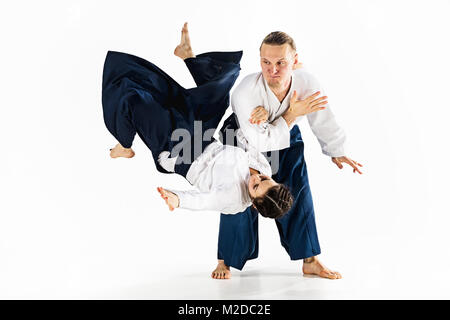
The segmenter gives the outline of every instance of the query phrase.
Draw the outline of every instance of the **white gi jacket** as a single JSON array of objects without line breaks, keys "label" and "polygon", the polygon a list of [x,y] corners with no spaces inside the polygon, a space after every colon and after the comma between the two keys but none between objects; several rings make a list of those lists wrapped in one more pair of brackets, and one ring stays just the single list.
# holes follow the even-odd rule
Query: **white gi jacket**
[{"label": "white gi jacket", "polygon": [[[290,90],[281,104],[269,87],[261,72],[247,75],[235,89],[231,98],[231,106],[238,119],[241,133],[236,135],[238,140],[242,145],[249,144],[261,152],[284,149],[290,146],[290,129],[305,116],[298,117],[294,123],[289,127],[281,115],[288,109],[293,90],[297,90],[298,99],[303,99],[317,91],[321,91],[321,96],[325,94],[315,77],[311,74],[301,69],[293,70]],[[345,136],[343,129],[339,127],[328,103],[324,109],[306,115],[312,131],[318,140],[324,154],[332,157],[345,156],[344,148]],[[263,106],[269,113],[268,121],[258,125],[249,122],[251,112],[258,106]]]},{"label": "white gi jacket", "polygon": [[[178,190],[168,190],[174,193],[179,197],[179,207],[192,210],[210,210],[217,211],[227,214],[235,214],[243,211],[252,204],[248,189],[248,183],[250,176],[249,168],[253,168],[261,173],[270,177],[272,174],[271,166],[267,160],[261,153],[257,152],[251,147],[246,151],[240,148],[224,145],[217,140],[208,145],[203,152],[192,164],[187,173],[186,178],[197,190],[180,191]],[[169,158],[170,152],[164,151],[159,156],[158,162],[166,171],[174,172],[174,167],[176,158]]]}]

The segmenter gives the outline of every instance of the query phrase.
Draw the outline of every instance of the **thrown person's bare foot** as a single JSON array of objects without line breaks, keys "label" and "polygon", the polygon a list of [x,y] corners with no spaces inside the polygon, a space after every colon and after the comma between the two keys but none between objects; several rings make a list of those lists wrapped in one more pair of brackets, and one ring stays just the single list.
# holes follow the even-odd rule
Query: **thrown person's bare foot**
[{"label": "thrown person's bare foot", "polygon": [[215,270],[211,273],[212,278],[217,279],[230,279],[231,277],[230,267],[225,265],[224,260],[218,260],[218,264]]},{"label": "thrown person's bare foot", "polygon": [[110,157],[113,158],[123,157],[126,158],[131,158],[135,155],[134,151],[130,148],[124,148],[119,142],[114,148],[110,149]]},{"label": "thrown person's bare foot", "polygon": [[333,279],[341,279],[342,277],[340,273],[338,272],[332,271],[325,267],[317,258],[318,257],[311,257],[303,260],[303,273],[306,275],[317,275],[324,278]]},{"label": "thrown person's bare foot", "polygon": [[180,44],[175,48],[174,53],[177,56],[184,60],[188,58],[195,57],[195,56],[192,50],[190,40],[188,29],[187,22],[183,25]]}]

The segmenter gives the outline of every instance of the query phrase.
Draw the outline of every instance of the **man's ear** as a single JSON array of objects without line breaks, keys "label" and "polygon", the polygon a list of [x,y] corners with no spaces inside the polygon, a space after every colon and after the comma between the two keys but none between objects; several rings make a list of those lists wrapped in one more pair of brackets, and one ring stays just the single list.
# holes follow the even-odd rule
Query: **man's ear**
[{"label": "man's ear", "polygon": [[299,62],[298,57],[298,55],[296,51],[294,57],[294,62],[292,68],[293,70],[297,69],[297,66]]}]

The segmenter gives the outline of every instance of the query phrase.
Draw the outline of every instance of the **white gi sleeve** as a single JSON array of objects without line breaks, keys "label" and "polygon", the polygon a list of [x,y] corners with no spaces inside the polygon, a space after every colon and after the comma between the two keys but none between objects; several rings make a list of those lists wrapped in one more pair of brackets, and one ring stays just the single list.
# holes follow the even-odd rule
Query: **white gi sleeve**
[{"label": "white gi sleeve", "polygon": [[221,186],[208,192],[203,192],[196,190],[180,191],[166,189],[177,195],[179,199],[179,208],[181,208],[196,211],[206,210],[217,211],[228,214],[234,214],[240,212],[235,210],[236,205],[236,201],[239,201],[239,197],[236,197],[236,189],[232,186]]},{"label": "white gi sleeve", "polygon": [[[344,142],[345,144],[346,136],[344,130],[339,126],[331,109],[329,104],[324,104],[325,109],[314,112],[306,115],[310,126],[313,133],[316,137],[322,149],[322,153],[331,157],[345,156]],[[313,75],[308,73],[308,88],[305,92],[305,98],[318,91],[321,91],[320,96],[327,95],[317,80]]]},{"label": "white gi sleeve", "polygon": [[231,106],[238,119],[239,125],[245,137],[251,145],[261,152],[284,149],[290,146],[290,130],[285,120],[281,116],[271,123],[253,124],[249,122],[251,112],[258,106],[252,98],[252,95],[256,94],[256,90],[245,90],[245,87],[240,88],[238,87],[233,93],[231,99]]}]

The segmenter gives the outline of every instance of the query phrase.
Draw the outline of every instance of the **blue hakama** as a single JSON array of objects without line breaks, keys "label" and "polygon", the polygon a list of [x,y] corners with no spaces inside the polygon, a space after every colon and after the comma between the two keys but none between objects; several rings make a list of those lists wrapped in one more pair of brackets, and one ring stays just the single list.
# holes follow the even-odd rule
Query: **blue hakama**
[{"label": "blue hakama", "polygon": [[[171,151],[179,141],[171,141],[171,135],[175,129],[186,129],[190,134],[190,139],[182,143],[194,144],[194,140],[194,121],[202,121],[202,131],[195,134],[202,134],[209,129],[215,129],[218,125],[229,105],[229,93],[239,74],[242,51],[232,52],[210,52],[198,55],[194,58],[189,58],[184,60],[198,87],[185,89],[163,71],[149,61],[130,54],[113,51],[108,51],[104,64],[102,90],[102,98],[104,121],[108,130],[124,148],[131,148],[136,132],[151,151],[157,170],[164,173],[170,173],[160,166],[157,160],[159,154],[163,151]],[[174,170],[185,177],[191,164],[215,138],[204,141],[200,138],[202,143],[201,149],[189,147],[191,163],[177,163]],[[179,154],[173,155],[182,157],[183,148]]]}]

